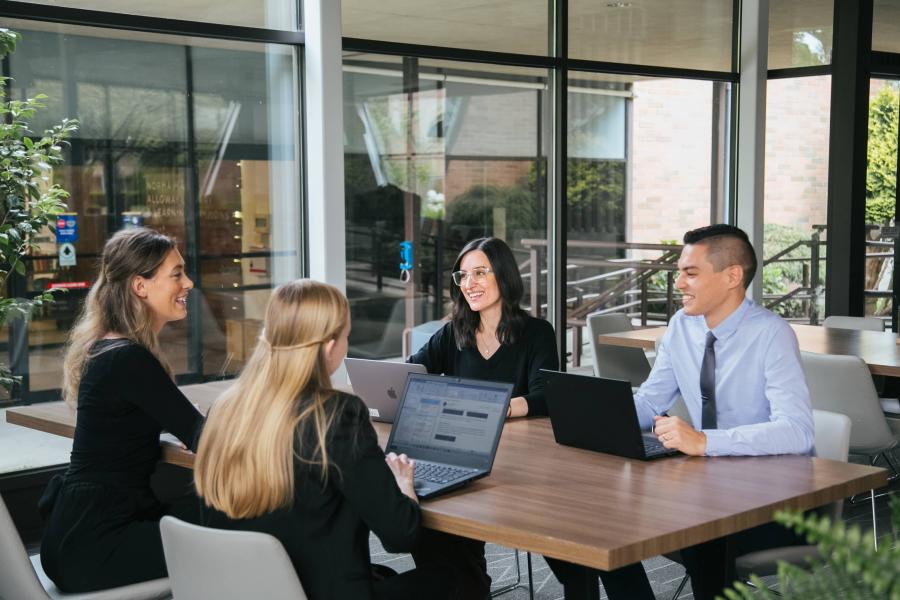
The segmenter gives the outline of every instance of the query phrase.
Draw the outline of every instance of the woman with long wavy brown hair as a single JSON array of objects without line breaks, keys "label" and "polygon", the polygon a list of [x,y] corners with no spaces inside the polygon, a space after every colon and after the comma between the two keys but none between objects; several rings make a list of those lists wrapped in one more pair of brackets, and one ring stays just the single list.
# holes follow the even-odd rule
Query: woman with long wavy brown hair
[{"label": "woman with long wavy brown hair", "polygon": [[376,581],[369,560],[369,531],[375,532],[390,552],[410,551],[418,538],[421,517],[414,489],[414,464],[404,456],[384,455],[364,404],[358,397],[334,390],[330,378],[347,353],[350,322],[348,301],[335,287],[310,280],[299,280],[277,287],[269,302],[259,343],[237,381],[212,407],[199,447],[195,468],[195,485],[206,506],[202,522],[211,527],[260,531],[271,534],[282,542],[310,599],[429,598],[453,597],[455,581],[440,569],[418,570]]},{"label": "woman with long wavy brown hair", "polygon": [[53,479],[41,501],[41,508],[49,517],[40,549],[43,568],[62,591],[76,593],[116,587],[167,576],[157,521],[167,512],[184,516],[197,506],[164,507],[149,484],[160,455],[159,435],[163,429],[175,434],[187,447],[194,448],[204,419],[176,387],[169,367],[159,350],[158,334],[166,323],[187,317],[187,295],[194,285],[185,272],[185,264],[172,239],[149,229],[139,228],[115,233],[104,246],[98,276],[88,295],[81,315],[69,338],[64,364],[63,397],[78,412],[70,465],[65,475]]}]

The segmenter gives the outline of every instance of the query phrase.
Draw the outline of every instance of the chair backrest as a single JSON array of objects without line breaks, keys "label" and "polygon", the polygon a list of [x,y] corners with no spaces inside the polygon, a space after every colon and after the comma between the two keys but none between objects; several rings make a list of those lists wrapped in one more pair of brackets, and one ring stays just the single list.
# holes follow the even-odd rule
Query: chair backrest
[{"label": "chair backrest", "polygon": [[[852,423],[848,416],[834,412],[814,409],[813,413],[815,432],[815,444],[817,457],[844,462],[848,462]],[[827,508],[822,508],[834,523],[842,517],[843,500],[831,503]]]},{"label": "chair backrest", "polygon": [[852,426],[852,422],[847,415],[824,410],[814,409],[813,413],[815,430],[815,441],[816,455],[821,458],[844,462],[848,462]]},{"label": "chair backrest", "polygon": [[894,446],[894,437],[888,425],[869,370],[864,362],[858,356],[827,355],[802,352],[802,360],[813,408],[844,414],[852,420],[850,447],[852,452],[871,454]]},{"label": "chair backrest", "polygon": [[633,329],[630,319],[626,314],[618,313],[588,315],[586,320],[594,362],[594,372],[596,376],[630,381],[633,386],[639,386],[646,380],[652,368],[643,350],[639,348],[629,348],[597,343],[598,335],[628,331]]},{"label": "chair backrest", "polygon": [[280,542],[272,536],[264,533],[213,529],[190,524],[167,515],[159,522],[166,562],[173,594],[178,600],[204,600],[210,598],[221,600],[242,600],[248,598],[265,598],[271,600],[306,600],[306,596],[290,559]]},{"label": "chair backrest", "polygon": [[23,544],[1,495],[0,497],[0,598],[20,600],[48,600],[48,595],[39,581]]},{"label": "chair backrest", "polygon": [[884,320],[876,317],[831,316],[829,316],[823,322],[823,326],[829,328],[850,329],[876,331],[885,331]]}]

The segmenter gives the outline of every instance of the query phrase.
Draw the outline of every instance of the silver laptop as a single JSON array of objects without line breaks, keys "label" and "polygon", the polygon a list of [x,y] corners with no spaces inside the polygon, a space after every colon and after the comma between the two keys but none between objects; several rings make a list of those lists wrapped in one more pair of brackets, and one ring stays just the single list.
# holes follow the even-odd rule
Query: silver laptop
[{"label": "silver laptop", "polygon": [[418,497],[427,498],[451,490],[490,473],[497,450],[513,388],[512,384],[474,380],[445,376],[409,373],[400,407],[385,451],[405,454],[416,461],[415,490]]},{"label": "silver laptop", "polygon": [[393,423],[402,392],[405,387],[408,373],[427,373],[424,365],[363,359],[345,358],[344,362],[347,370],[354,393],[364,401],[369,410],[370,418],[375,421]]}]

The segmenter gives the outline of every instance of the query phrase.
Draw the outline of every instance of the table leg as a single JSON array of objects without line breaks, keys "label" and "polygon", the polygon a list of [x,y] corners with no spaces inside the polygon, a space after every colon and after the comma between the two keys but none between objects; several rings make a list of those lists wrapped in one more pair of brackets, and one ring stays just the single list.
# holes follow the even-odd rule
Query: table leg
[{"label": "table leg", "polygon": [[600,596],[599,589],[599,572],[593,569],[584,567],[570,569],[569,575],[563,583],[564,593],[565,600],[599,600]]}]

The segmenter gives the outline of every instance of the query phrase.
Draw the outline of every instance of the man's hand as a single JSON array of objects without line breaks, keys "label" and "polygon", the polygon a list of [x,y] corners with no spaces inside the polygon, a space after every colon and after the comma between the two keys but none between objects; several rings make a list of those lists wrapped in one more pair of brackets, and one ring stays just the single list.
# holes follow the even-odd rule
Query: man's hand
[{"label": "man's hand", "polygon": [[706,436],[703,432],[695,430],[692,426],[679,417],[669,417],[655,416],[654,432],[666,448],[675,449],[687,455],[701,456],[705,454],[707,442]]}]

